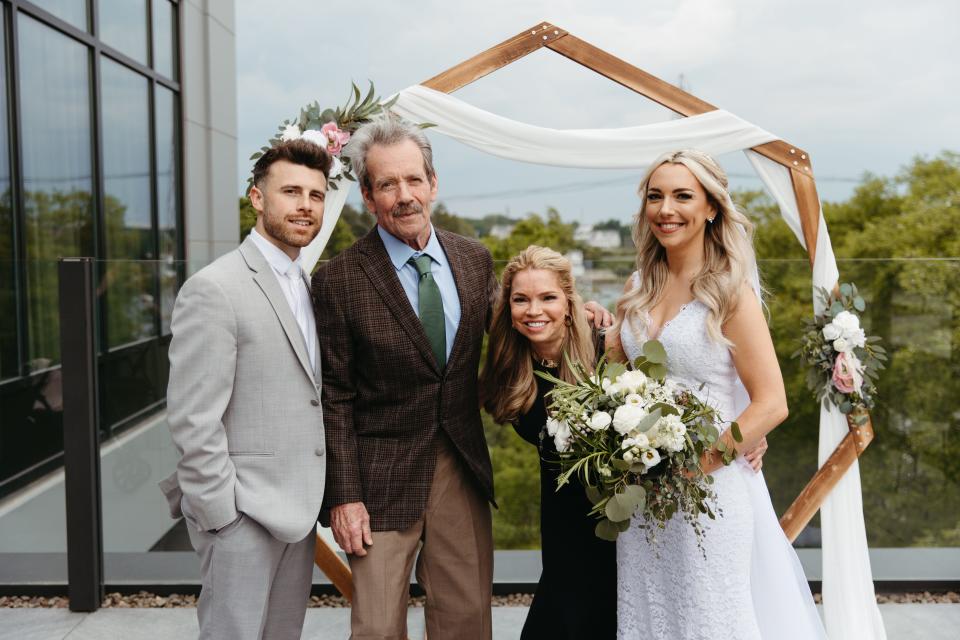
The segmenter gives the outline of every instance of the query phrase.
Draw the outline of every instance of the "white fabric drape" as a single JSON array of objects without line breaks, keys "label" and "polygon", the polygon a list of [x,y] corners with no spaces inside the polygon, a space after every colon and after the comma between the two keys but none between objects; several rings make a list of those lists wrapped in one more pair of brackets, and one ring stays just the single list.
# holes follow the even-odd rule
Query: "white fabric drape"
[{"label": "white fabric drape", "polygon": [[[694,147],[713,155],[743,150],[779,206],[782,216],[801,244],[805,246],[797,204],[787,168],[748,149],[778,137],[721,109],[701,115],[640,126],[612,129],[560,130],[527,125],[482,110],[446,94],[417,85],[401,91],[392,111],[411,121],[435,124],[434,130],[494,156],[531,163],[570,167],[644,170],[662,152]],[[829,496],[821,511],[824,611],[828,635],[835,640],[884,640],[886,636],[875,600],[863,519],[859,469],[856,462]],[[832,289],[839,275],[824,219],[820,216],[812,285]],[[304,252],[304,266],[311,269],[333,229],[350,186],[343,180],[341,188],[328,198],[322,232]],[[847,433],[846,419],[835,409],[821,412],[819,465],[823,462]]]}]

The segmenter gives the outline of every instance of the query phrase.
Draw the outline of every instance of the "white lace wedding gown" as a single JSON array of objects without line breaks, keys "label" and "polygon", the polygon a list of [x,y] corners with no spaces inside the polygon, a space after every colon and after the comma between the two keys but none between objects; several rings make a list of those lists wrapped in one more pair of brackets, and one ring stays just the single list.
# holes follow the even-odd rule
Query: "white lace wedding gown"
[{"label": "white lace wedding gown", "polygon": [[[717,504],[723,515],[712,521],[702,516],[706,529],[701,553],[691,527],[679,517],[668,522],[665,530],[656,529],[656,541],[648,544],[644,530],[635,524],[617,539],[618,592],[618,637],[622,640],[806,640],[826,638],[799,561],[777,521],[762,475],[756,473],[741,459],[713,473]],[[728,348],[711,340],[706,331],[707,307],[695,299],[662,327],[658,338],[667,350],[669,375],[715,407],[725,420],[734,420],[746,402],[738,402],[738,393],[744,395]],[[621,333],[622,348],[632,361],[639,355],[642,341],[625,321]]]}]

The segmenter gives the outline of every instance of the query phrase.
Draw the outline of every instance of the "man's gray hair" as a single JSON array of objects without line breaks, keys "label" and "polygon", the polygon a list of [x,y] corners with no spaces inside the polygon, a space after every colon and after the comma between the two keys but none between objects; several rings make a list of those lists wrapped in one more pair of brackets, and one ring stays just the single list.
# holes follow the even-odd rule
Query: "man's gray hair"
[{"label": "man's gray hair", "polygon": [[407,140],[413,141],[420,149],[423,156],[425,173],[428,179],[432,179],[435,175],[432,159],[432,146],[421,128],[409,122],[394,116],[388,116],[361,126],[351,137],[344,153],[350,160],[353,172],[363,188],[370,189],[366,157],[372,146],[391,146]]}]

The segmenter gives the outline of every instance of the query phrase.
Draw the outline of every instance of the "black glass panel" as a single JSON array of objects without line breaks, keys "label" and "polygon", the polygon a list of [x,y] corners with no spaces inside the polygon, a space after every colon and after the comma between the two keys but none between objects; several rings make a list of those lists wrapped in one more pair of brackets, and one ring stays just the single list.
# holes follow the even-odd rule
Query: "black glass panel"
[{"label": "black glass panel", "polygon": [[179,217],[179,164],[178,125],[179,119],[176,97],[174,93],[158,85],[155,92],[156,128],[157,207],[160,259],[159,271],[160,283],[160,313],[162,334],[169,333],[171,315],[180,280],[182,266],[180,262],[178,237]]},{"label": "black glass panel", "polygon": [[100,422],[105,437],[112,434],[117,426],[136,420],[141,413],[165,398],[169,367],[167,355],[169,341],[169,337],[142,343],[102,355],[99,364],[100,404]]},{"label": "black glass panel", "polygon": [[63,449],[62,400],[62,384],[59,367],[30,377],[7,382],[0,386],[0,496],[26,483],[32,477],[25,477],[29,471],[39,466],[46,468],[45,461],[56,463]]},{"label": "black glass panel", "polygon": [[31,370],[42,370],[59,362],[58,283],[57,259],[64,256],[93,256],[93,227],[89,53],[88,48],[21,13],[18,18],[22,162],[24,189],[24,230],[28,345],[26,366]]},{"label": "black glass panel", "polygon": [[34,4],[44,9],[59,18],[82,30],[88,30],[87,11],[87,0],[31,0]]},{"label": "black glass panel", "polygon": [[100,39],[106,44],[118,50],[143,64],[147,64],[147,11],[146,0],[99,0],[98,13]]},{"label": "black glass panel", "polygon": [[177,52],[178,47],[177,20],[176,16],[177,6],[167,0],[153,0],[153,29],[154,69],[160,73],[176,81],[178,62]]},{"label": "black glass panel", "polygon": [[0,380],[18,376],[17,308],[16,299],[14,232],[10,168],[10,139],[8,129],[6,59],[5,26],[5,13],[0,10],[0,310],[0,361]]},{"label": "black glass panel", "polygon": [[103,125],[102,152],[105,190],[103,220],[106,243],[105,261],[101,271],[106,298],[107,346],[111,348],[156,335],[156,275],[155,234],[151,218],[150,161],[148,82],[146,78],[104,57],[101,66]]}]

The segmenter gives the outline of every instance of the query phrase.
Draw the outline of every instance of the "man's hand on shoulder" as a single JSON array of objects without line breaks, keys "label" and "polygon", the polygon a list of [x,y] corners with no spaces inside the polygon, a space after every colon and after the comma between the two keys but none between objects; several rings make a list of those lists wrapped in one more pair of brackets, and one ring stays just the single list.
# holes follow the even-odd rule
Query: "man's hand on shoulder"
[{"label": "man's hand on shoulder", "polygon": [[595,301],[589,301],[584,304],[585,315],[588,322],[593,324],[596,329],[603,329],[609,327],[613,324],[613,315],[604,307]]},{"label": "man's hand on shoulder", "polygon": [[332,507],[330,511],[330,523],[333,534],[336,541],[346,554],[355,553],[358,557],[367,555],[364,545],[372,545],[372,537],[368,512],[362,502],[352,502]]}]

